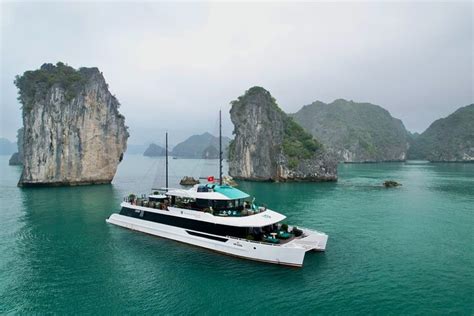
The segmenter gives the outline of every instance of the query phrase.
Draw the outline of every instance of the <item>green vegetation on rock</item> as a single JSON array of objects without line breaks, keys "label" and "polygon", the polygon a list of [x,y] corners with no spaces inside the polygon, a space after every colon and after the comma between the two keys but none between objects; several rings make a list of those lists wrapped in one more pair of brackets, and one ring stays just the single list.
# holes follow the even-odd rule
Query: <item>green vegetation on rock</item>
[{"label": "green vegetation on rock", "polygon": [[282,146],[284,154],[289,158],[290,162],[290,168],[294,169],[297,165],[299,159],[309,159],[323,146],[314,139],[312,135],[307,132],[290,117],[287,117],[285,121],[284,135],[283,142]]},{"label": "green vegetation on rock", "polygon": [[410,159],[421,159],[439,162],[444,161],[474,161],[474,103],[473,104],[460,108],[449,116],[435,121],[421,135],[414,137],[408,154]]},{"label": "green vegetation on rock", "polygon": [[29,110],[33,105],[33,101],[38,98],[44,98],[52,86],[57,85],[65,90],[65,97],[67,101],[71,101],[85,83],[87,79],[86,73],[87,69],[82,69],[77,70],[61,62],[59,62],[55,65],[48,63],[43,64],[39,70],[27,71],[21,76],[16,76],[14,83],[19,90],[18,100],[22,103],[24,110]]},{"label": "green vegetation on rock", "polygon": [[408,144],[408,137],[406,129],[401,121],[391,116],[389,112],[379,106],[368,103],[358,103],[341,99],[328,104],[318,101],[304,107],[291,116],[325,146],[325,148],[333,152],[340,161],[353,162],[398,161],[405,160]]}]

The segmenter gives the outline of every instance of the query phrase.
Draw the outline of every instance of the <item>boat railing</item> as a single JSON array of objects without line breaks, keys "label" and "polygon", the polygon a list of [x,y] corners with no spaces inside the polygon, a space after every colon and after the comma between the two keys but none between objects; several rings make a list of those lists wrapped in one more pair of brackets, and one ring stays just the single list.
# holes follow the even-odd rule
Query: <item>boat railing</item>
[{"label": "boat railing", "polygon": [[257,244],[261,244],[275,246],[281,246],[281,244],[275,244],[266,242],[258,241],[242,238],[231,236],[226,236],[226,238],[237,240],[253,243]]}]

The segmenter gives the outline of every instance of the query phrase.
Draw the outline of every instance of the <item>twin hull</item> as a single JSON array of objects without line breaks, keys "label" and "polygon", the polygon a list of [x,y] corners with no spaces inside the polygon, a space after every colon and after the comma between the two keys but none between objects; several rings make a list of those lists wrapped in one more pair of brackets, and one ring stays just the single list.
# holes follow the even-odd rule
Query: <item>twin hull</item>
[{"label": "twin hull", "polygon": [[[118,214],[113,214],[105,221],[119,226],[161,237],[166,238],[201,247],[226,254],[253,260],[272,263],[299,267],[303,265],[304,256],[306,251],[311,250],[324,250],[327,240],[327,235],[320,233],[315,233],[309,237],[295,240],[283,245],[275,245],[245,240],[228,236],[216,236],[203,233],[182,228],[148,221],[129,217]],[[208,238],[216,237],[216,240]]]}]

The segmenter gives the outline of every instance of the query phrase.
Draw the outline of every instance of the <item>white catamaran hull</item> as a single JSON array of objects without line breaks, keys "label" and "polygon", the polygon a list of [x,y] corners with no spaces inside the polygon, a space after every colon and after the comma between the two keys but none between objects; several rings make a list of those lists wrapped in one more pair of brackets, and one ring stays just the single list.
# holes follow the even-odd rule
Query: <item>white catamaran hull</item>
[{"label": "white catamaran hull", "polygon": [[298,267],[302,266],[306,251],[315,250],[324,251],[325,249],[328,236],[326,234],[303,229],[305,237],[295,239],[282,245],[275,245],[247,240],[228,236],[218,236],[173,226],[158,223],[116,214],[112,214],[106,221],[119,226],[157,236],[174,240],[208,249],[230,255],[253,260],[271,263]]}]

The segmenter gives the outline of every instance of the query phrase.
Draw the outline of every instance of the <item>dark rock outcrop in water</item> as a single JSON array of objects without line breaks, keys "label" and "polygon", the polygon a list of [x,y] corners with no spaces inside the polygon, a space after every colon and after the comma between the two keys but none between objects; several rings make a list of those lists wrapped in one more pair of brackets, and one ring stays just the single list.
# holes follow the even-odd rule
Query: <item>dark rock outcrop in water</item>
[{"label": "dark rock outcrop in water", "polygon": [[188,176],[184,176],[180,181],[180,185],[187,186],[196,185],[194,184],[199,184],[200,182],[199,180],[194,178],[195,177]]},{"label": "dark rock outcrop in water", "polygon": [[153,143],[151,144],[150,144],[143,154],[144,156],[153,157],[165,156],[166,154],[166,149],[160,146]]},{"label": "dark rock outcrop in water", "polygon": [[337,181],[337,161],[329,157],[321,144],[281,110],[274,99],[268,91],[260,87],[253,87],[232,103],[232,107],[230,111],[232,121],[234,125],[235,138],[229,146],[229,174],[237,179],[284,181],[298,180],[317,181]]},{"label": "dark rock outcrop in water", "polygon": [[387,188],[391,188],[401,186],[401,184],[396,181],[392,180],[386,180],[385,182],[384,180],[383,186]]},{"label": "dark rock outcrop in water", "polygon": [[70,185],[104,183],[110,183],[126,149],[126,143],[129,136],[124,117],[118,112],[119,102],[109,91],[102,73],[96,68],[81,68],[77,70],[62,63],[55,64],[43,64],[39,70],[25,72],[22,76],[17,76],[15,83],[19,90],[19,99],[22,104],[22,111],[24,131],[23,140],[23,161],[24,167],[19,186],[38,185]]},{"label": "dark rock outcrop in water", "polygon": [[409,151],[409,159],[419,159],[428,160],[434,162],[474,162],[474,104],[460,108],[456,111],[447,117],[437,120],[430,125],[426,131],[414,139]]},{"label": "dark rock outcrop in water", "polygon": [[401,161],[406,160],[409,141],[408,134],[402,122],[398,119],[392,117],[388,111],[379,106],[368,103],[358,103],[339,99],[329,104],[318,101],[305,106],[296,113],[291,115],[303,127],[324,144],[326,148],[334,153],[341,162],[368,162]]}]

